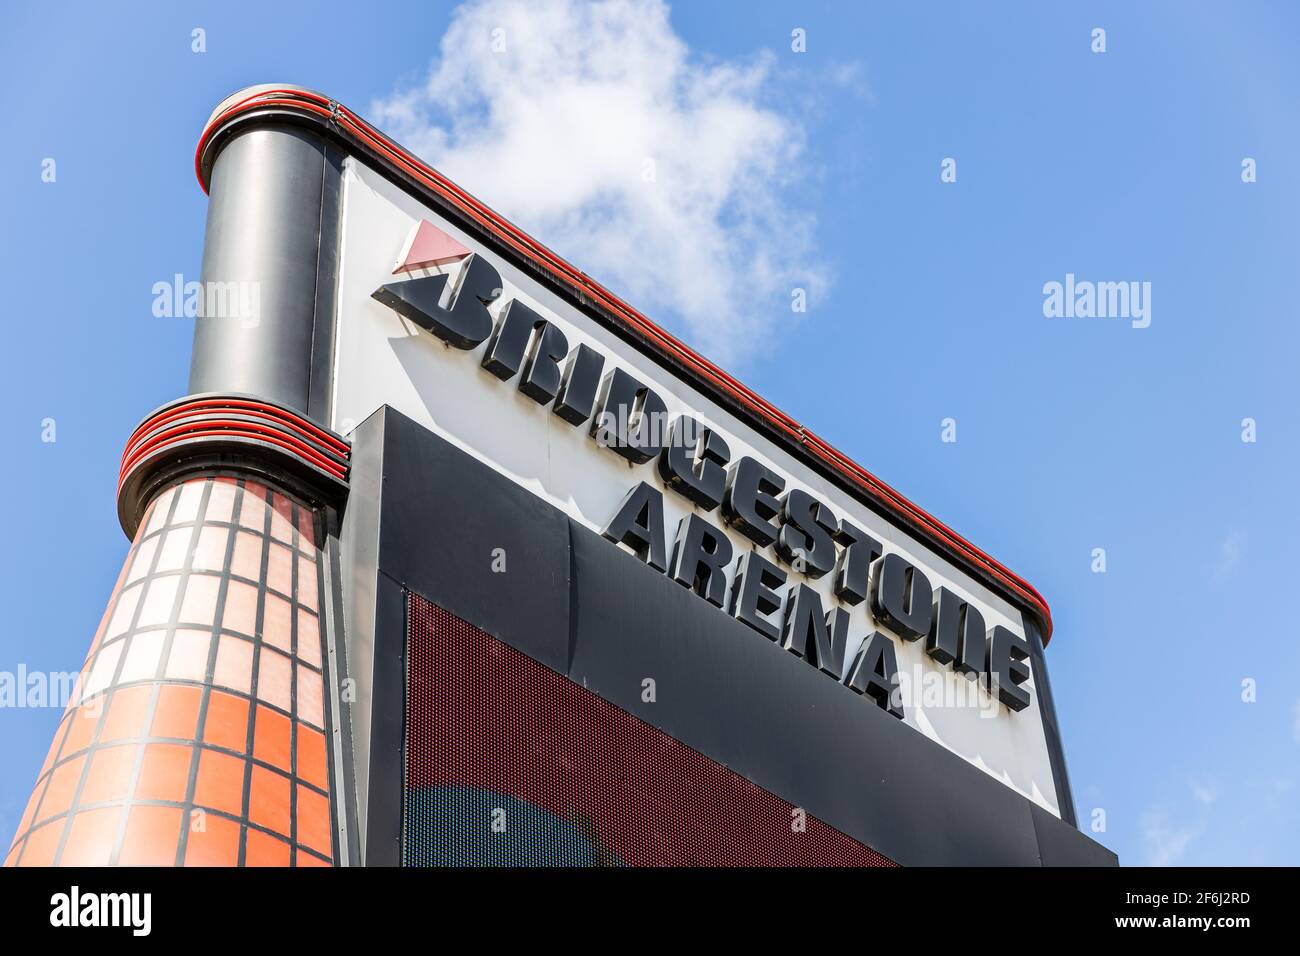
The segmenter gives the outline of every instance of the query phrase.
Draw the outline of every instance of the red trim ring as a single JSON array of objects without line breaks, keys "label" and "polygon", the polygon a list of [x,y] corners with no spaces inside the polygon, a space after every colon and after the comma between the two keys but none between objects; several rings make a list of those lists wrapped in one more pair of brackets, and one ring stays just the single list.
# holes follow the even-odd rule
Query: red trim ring
[{"label": "red trim ring", "polygon": [[285,435],[283,431],[231,420],[205,420],[191,424],[183,424],[169,429],[143,443],[129,458],[124,460],[119,484],[139,462],[158,450],[191,439],[203,437],[217,438],[236,437],[265,441],[291,452],[324,471],[342,480],[346,480],[347,474],[346,466],[340,465],[315,453],[309,446]]},{"label": "red trim ring", "polygon": [[258,91],[230,105],[214,116],[204,129],[195,152],[195,171],[201,187],[207,192],[202,170],[203,153],[218,128],[239,114],[273,105],[299,110],[326,119],[459,210],[509,248],[524,256],[562,283],[597,302],[602,308],[634,329],[663,352],[687,366],[733,400],[808,449],[818,459],[920,527],[1022,600],[1042,618],[1044,646],[1052,636],[1051,611],[1043,597],[1025,580],[870,473],[586,275],[416,157],[342,105],[311,91],[282,88]]},{"label": "red trim ring", "polygon": [[[197,399],[175,407],[187,409],[216,408],[229,408],[245,410],[265,416],[268,409],[273,412],[274,417],[290,423],[305,436],[328,446],[341,454],[348,455],[349,449],[347,443],[304,418],[289,410],[258,401],[233,398],[218,398],[214,399]],[[139,426],[128,441],[128,445],[147,425],[154,423],[154,418]]]},{"label": "red trim ring", "polygon": [[191,413],[203,409],[218,409],[224,411],[239,411],[247,415],[290,428],[307,440],[320,444],[342,456],[346,456],[350,452],[347,445],[309,422],[285,410],[275,409],[273,413],[266,410],[271,407],[257,402],[238,400],[215,399],[195,401],[163,412],[138,426],[127,442],[124,459],[133,452],[135,446],[145,435],[173,421],[188,417]]},{"label": "red trim ring", "polygon": [[[202,397],[166,406],[137,426],[124,449],[118,480],[119,493],[133,471],[144,461],[167,448],[200,438],[219,440],[233,438],[264,442],[284,451],[344,484],[348,478],[350,449],[346,442],[287,409],[252,399]],[[213,416],[201,414],[212,410],[240,415],[246,418]]]}]

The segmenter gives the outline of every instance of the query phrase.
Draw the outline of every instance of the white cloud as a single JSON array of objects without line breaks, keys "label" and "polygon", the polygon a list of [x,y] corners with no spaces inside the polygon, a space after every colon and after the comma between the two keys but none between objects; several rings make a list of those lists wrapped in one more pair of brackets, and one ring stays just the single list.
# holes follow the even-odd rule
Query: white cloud
[{"label": "white cloud", "polygon": [[1167,811],[1158,807],[1145,813],[1141,817],[1142,836],[1147,858],[1147,866],[1162,867],[1176,865],[1183,856],[1194,839],[1201,834],[1202,827],[1194,825],[1178,826],[1171,822]]},{"label": "white cloud", "polygon": [[815,300],[827,279],[812,253],[814,216],[791,201],[805,135],[799,121],[766,105],[776,58],[770,52],[728,62],[694,56],[672,28],[666,6],[658,0],[472,0],[455,11],[425,81],[372,104],[372,116],[397,140],[655,320],[684,333],[689,343],[721,361],[741,359],[758,346],[761,331],[798,317],[790,310],[791,290],[801,286]]},{"label": "white cloud", "polygon": [[1208,806],[1212,804],[1217,800],[1218,794],[1217,788],[1213,783],[1206,785],[1201,784],[1195,780],[1190,780],[1189,785],[1193,797],[1197,802]]},{"label": "white cloud", "polygon": [[1221,542],[1218,555],[1211,571],[1212,578],[1217,581],[1221,580],[1229,575],[1239,566],[1244,555],[1247,538],[1246,533],[1239,529],[1232,529]]},{"label": "white cloud", "polygon": [[1205,832],[1209,822],[1210,809],[1216,803],[1219,793],[1215,782],[1203,783],[1193,779],[1187,782],[1193,802],[1200,808],[1196,811],[1186,810],[1179,814],[1176,821],[1171,818],[1168,808],[1163,806],[1150,808],[1139,818],[1147,865],[1160,867],[1178,865],[1192,844]]}]

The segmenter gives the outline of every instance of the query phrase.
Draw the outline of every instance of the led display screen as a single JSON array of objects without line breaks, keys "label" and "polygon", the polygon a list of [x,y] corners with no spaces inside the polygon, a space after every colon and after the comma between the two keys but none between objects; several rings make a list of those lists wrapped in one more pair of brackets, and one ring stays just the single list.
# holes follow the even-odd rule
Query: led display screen
[{"label": "led display screen", "polygon": [[413,594],[408,596],[408,640],[403,861],[408,866],[527,865],[824,865],[891,866],[888,859],[454,615]]}]

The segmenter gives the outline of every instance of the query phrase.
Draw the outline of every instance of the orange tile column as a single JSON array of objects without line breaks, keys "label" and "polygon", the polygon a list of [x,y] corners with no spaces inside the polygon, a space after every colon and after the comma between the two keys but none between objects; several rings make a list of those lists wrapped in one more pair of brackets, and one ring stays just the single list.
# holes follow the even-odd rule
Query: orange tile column
[{"label": "orange tile column", "polygon": [[150,503],[89,653],[79,686],[60,724],[5,863],[9,865],[330,865],[336,857],[330,793],[331,763],[325,700],[319,517],[313,510],[277,489],[235,476],[207,475],[180,480],[158,493]]}]

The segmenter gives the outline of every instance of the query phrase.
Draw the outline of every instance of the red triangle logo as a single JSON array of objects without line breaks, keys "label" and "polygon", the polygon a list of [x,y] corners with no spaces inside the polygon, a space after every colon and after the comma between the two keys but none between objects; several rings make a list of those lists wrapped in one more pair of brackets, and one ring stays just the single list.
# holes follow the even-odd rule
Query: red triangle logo
[{"label": "red triangle logo", "polygon": [[412,230],[398,258],[394,274],[398,274],[437,266],[460,260],[471,254],[470,250],[426,220],[421,220]]}]

